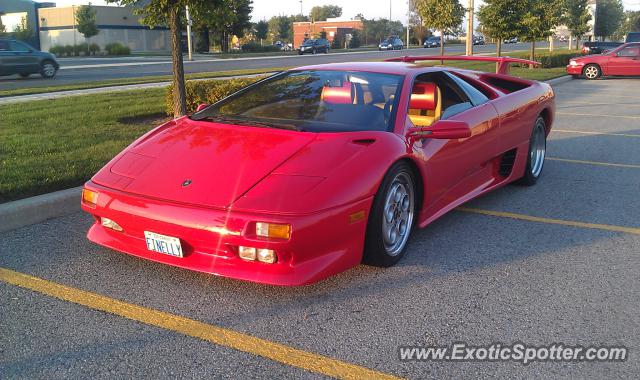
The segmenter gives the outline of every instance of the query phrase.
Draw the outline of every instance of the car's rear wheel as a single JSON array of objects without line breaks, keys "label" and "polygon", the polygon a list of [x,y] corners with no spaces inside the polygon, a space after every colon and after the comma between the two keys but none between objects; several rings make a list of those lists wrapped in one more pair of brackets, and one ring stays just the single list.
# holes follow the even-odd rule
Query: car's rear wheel
[{"label": "car's rear wheel", "polygon": [[368,220],[363,261],[366,264],[383,267],[388,267],[394,265],[404,256],[406,247],[414,222],[416,199],[415,177],[413,172],[406,162],[398,162],[391,167],[385,176],[375,196]]},{"label": "car's rear wheel", "polygon": [[546,155],[546,124],[543,117],[537,117],[530,139],[528,156],[524,176],[519,181],[520,184],[527,186],[531,186],[536,183],[542,172]]},{"label": "car's rear wheel", "polygon": [[49,79],[54,77],[57,71],[55,66],[53,62],[49,61],[44,61],[41,66],[41,70],[40,72],[42,77],[46,79]]},{"label": "car's rear wheel", "polygon": [[20,73],[20,75],[19,73],[20,77],[24,78],[28,78],[30,75],[30,73]]},{"label": "car's rear wheel", "polygon": [[601,76],[601,69],[598,65],[594,64],[587,64],[583,70],[583,74],[586,78],[590,80],[597,79]]}]

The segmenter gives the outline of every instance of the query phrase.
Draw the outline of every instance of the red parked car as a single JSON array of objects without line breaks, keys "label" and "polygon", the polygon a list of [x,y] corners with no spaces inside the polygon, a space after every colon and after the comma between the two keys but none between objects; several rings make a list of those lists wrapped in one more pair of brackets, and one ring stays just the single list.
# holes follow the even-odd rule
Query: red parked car
[{"label": "red parked car", "polygon": [[582,76],[588,79],[597,79],[603,76],[640,76],[640,43],[626,43],[612,50],[602,54],[579,57],[572,59],[567,67],[567,73],[575,77]]},{"label": "red parked car", "polygon": [[[81,207],[96,218],[87,235],[91,241],[135,256],[193,270],[244,280],[281,285],[299,285],[312,283],[363,263],[384,267],[393,265],[403,256],[413,226],[424,227],[442,215],[469,200],[514,181],[533,186],[542,173],[547,141],[555,113],[554,94],[549,85],[504,75],[438,67],[426,67],[407,62],[380,62],[372,63],[342,63],[302,67],[268,77],[212,105],[200,107],[197,113],[167,122],[138,139],[104,167],[84,187]],[[508,63],[529,61],[503,58],[459,57],[501,61],[501,72]]]}]

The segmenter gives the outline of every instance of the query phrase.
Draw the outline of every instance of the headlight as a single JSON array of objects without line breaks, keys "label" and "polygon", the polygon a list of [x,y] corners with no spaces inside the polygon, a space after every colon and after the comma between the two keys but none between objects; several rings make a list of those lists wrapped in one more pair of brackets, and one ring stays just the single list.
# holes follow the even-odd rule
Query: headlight
[{"label": "headlight", "polygon": [[578,62],[574,60],[570,60],[569,65],[572,66],[578,66],[579,64]]}]

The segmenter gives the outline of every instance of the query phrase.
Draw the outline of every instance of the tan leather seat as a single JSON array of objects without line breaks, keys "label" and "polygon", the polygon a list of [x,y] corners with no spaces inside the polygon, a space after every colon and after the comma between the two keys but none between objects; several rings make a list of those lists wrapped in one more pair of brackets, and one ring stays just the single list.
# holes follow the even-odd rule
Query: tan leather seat
[{"label": "tan leather seat", "polygon": [[441,90],[433,83],[415,83],[411,95],[409,109],[409,118],[415,126],[428,127],[440,119],[442,113],[441,96]]}]

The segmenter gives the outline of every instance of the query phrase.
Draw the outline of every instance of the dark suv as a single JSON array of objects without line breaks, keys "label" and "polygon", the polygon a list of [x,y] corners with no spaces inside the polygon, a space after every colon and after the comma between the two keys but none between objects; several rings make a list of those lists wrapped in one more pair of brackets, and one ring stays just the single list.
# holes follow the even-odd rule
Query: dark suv
[{"label": "dark suv", "polygon": [[321,52],[328,53],[330,49],[330,44],[328,40],[321,38],[316,39],[309,39],[303,42],[298,51],[299,54],[302,55],[305,53],[309,53],[314,54]]},{"label": "dark suv", "polygon": [[0,39],[0,75],[3,76],[17,74],[25,78],[32,74],[38,73],[44,78],[53,78],[59,68],[59,65],[55,58],[55,56],[49,53],[39,51],[28,45],[23,42],[11,39]]},{"label": "dark suv", "polygon": [[635,42],[640,42],[640,32],[631,32],[627,34],[625,41],[626,43]]}]

